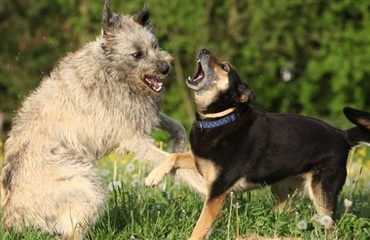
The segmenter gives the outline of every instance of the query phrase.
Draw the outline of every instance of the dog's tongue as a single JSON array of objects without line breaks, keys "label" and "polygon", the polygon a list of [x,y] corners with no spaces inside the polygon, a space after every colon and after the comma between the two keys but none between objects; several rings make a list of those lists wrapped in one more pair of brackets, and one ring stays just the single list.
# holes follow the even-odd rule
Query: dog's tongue
[{"label": "dog's tongue", "polygon": [[194,81],[198,81],[204,77],[204,74],[202,70],[199,74],[200,75],[194,76],[193,82]]},{"label": "dog's tongue", "polygon": [[162,87],[163,83],[158,80],[158,79],[154,77],[149,77],[149,76],[145,78],[145,82],[152,90],[156,92],[160,92],[162,89]]}]

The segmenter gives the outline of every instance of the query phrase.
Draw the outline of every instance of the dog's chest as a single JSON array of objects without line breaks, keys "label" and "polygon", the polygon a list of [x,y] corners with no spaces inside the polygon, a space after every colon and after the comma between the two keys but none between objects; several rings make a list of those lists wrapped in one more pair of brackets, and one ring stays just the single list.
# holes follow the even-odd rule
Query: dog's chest
[{"label": "dog's chest", "polygon": [[[146,134],[150,134],[157,125],[159,120],[159,113],[160,109],[159,102],[149,96],[145,96],[142,94],[133,94],[132,92],[122,91],[114,103],[109,104],[105,104],[106,112],[105,116],[110,120],[112,125],[121,128],[125,128],[125,132],[129,132],[131,128],[136,133],[140,132],[144,132]],[[114,101],[113,97],[110,101]]]},{"label": "dog's chest", "polygon": [[140,96],[124,91],[117,90],[110,93],[110,98],[100,95],[90,99],[79,110],[84,114],[75,114],[80,117],[78,120],[79,124],[72,125],[73,131],[69,131],[78,136],[80,142],[84,144],[87,149],[91,149],[99,153],[95,155],[101,155],[112,150],[124,142],[130,142],[137,138],[147,138],[158,124],[159,120],[159,104],[151,99],[147,99],[143,96]]},{"label": "dog's chest", "polygon": [[236,151],[240,144],[240,136],[232,134],[225,134],[225,131],[216,129],[210,131],[198,129],[192,129],[190,136],[190,140],[191,148],[194,154],[202,158],[208,159],[220,165],[223,159],[227,159],[234,158],[235,154],[240,151]]},{"label": "dog's chest", "polygon": [[220,170],[219,166],[214,163],[214,162],[207,159],[195,156],[196,165],[198,170],[204,178],[208,188],[210,188],[213,182],[218,178],[220,171]]}]

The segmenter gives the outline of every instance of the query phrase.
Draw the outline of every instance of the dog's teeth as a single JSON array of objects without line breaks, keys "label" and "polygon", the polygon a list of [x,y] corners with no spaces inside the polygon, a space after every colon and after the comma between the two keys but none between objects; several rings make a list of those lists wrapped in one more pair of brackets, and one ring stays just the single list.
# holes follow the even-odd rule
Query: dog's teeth
[{"label": "dog's teeth", "polygon": [[197,62],[199,63],[201,60],[199,58]]},{"label": "dog's teeth", "polygon": [[161,86],[164,84],[162,82],[158,82],[158,85]]}]

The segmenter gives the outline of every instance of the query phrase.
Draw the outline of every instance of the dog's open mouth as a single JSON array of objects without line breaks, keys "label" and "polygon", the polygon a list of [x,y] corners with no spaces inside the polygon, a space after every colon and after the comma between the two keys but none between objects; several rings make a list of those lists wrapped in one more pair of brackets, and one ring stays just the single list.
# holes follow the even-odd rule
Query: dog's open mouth
[{"label": "dog's open mouth", "polygon": [[198,85],[202,80],[204,77],[204,73],[201,63],[200,59],[198,59],[197,64],[197,70],[194,76],[192,77],[189,76],[187,80],[188,84],[194,85]]},{"label": "dog's open mouth", "polygon": [[153,76],[149,75],[145,75],[143,79],[144,79],[144,81],[148,86],[150,88],[154,91],[156,92],[160,92],[162,90],[162,86],[163,84],[158,77]]}]

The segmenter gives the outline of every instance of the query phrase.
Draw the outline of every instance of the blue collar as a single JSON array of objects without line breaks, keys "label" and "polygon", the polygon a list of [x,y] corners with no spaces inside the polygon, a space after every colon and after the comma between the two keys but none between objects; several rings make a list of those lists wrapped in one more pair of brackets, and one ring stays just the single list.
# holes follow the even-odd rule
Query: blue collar
[{"label": "blue collar", "polygon": [[241,111],[243,112],[238,111],[230,114],[217,120],[213,121],[195,121],[196,126],[201,129],[210,129],[215,128],[226,125],[227,124],[233,122],[245,111]]}]

